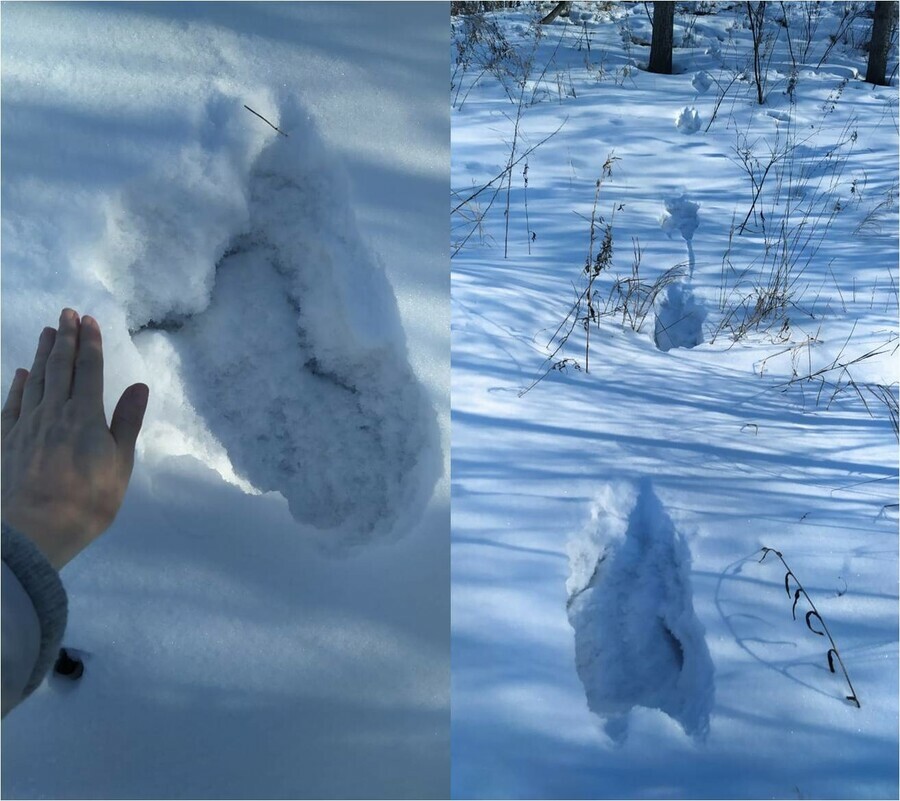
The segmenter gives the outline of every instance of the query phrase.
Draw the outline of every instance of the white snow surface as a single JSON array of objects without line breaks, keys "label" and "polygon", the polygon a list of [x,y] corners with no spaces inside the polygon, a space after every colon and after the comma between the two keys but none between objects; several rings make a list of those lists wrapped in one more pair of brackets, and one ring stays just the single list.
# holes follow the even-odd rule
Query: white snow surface
[{"label": "white snow surface", "polygon": [[[896,798],[898,794],[898,595],[897,442],[888,407],[868,392],[882,386],[897,405],[897,88],[866,85],[863,43],[872,18],[860,17],[817,67],[845,4],[821,4],[816,39],[805,49],[794,16],[795,80],[778,6],[767,4],[775,38],[765,106],[756,105],[745,4],[677,3],[673,76],[648,74],[650,20],[642,4],[576,4],[534,41],[535,7],[486,13],[479,37],[494,49],[465,50],[463,31],[473,22],[455,18],[452,51],[452,493],[453,797],[464,798]],[[585,267],[597,253],[606,223],[612,225],[612,261],[595,280],[595,311],[630,285],[645,314],[629,324],[621,309],[591,328],[589,373],[581,322],[555,356],[561,323],[585,284]],[[773,554],[760,564],[763,546],[778,549],[811,597],[834,638],[862,707],[851,704],[843,674],[828,671],[828,641],[803,625],[808,606],[801,596],[794,621],[783,568]],[[791,236],[788,308],[752,325],[752,312],[782,223]],[[759,156],[794,142],[793,158],[773,166],[758,207],[738,234],[754,195],[739,153],[748,147]],[[505,169],[514,140],[517,157],[538,144],[502,181],[463,202]],[[829,385],[802,379],[836,361],[849,367],[825,373]],[[506,55],[481,73],[490,53]],[[631,263],[639,242],[639,279]],[[590,236],[592,214],[604,219]]]},{"label": "white snow surface", "polygon": [[[446,7],[308,4],[12,4],[2,8],[2,378],[7,388],[17,366],[30,366],[37,335],[66,305],[98,317],[104,332],[107,410],[130,382],[144,381],[152,390],[132,485],[113,529],[62,571],[71,607],[65,644],[83,655],[86,673],[76,684],[54,676],[3,723],[2,790],[6,797],[446,797],[449,751],[449,320],[445,199],[447,166]],[[288,135],[281,135],[243,106],[247,105]]]}]

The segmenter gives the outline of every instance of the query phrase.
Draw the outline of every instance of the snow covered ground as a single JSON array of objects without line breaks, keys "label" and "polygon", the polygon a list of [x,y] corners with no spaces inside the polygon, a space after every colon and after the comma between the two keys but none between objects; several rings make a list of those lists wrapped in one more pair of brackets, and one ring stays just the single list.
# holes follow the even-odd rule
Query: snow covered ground
[{"label": "snow covered ground", "polygon": [[[536,41],[533,7],[454,20],[452,112],[452,737],[454,798],[896,798],[898,793],[898,562],[896,409],[897,397],[897,89],[866,84],[864,43],[872,18],[841,21],[848,4],[821,4],[811,45],[802,39],[802,4],[791,4],[787,30],[778,21],[782,6],[769,3],[771,46],[765,105],[757,105],[745,4],[677,4],[673,76],[647,73],[651,24],[643,4],[617,4],[609,10],[575,2],[572,16],[545,27]],[[773,553],[760,563],[763,546],[779,550],[829,628],[862,706],[855,707],[839,664],[829,672],[829,641],[803,625],[809,605],[802,593],[791,618],[796,586]],[[589,366],[584,355],[588,273],[593,273]],[[772,161],[753,210],[755,190]]]},{"label": "snow covered ground", "polygon": [[132,486],[114,529],[62,572],[71,603],[65,644],[83,654],[86,674],[76,684],[55,676],[3,723],[2,791],[6,797],[442,797],[449,792],[449,282],[445,207],[447,172],[446,5],[287,4],[10,4],[2,8],[2,380],[7,388],[16,367],[30,364],[38,333],[67,305],[96,316],[104,330],[108,410],[128,383],[144,380],[152,390]]}]

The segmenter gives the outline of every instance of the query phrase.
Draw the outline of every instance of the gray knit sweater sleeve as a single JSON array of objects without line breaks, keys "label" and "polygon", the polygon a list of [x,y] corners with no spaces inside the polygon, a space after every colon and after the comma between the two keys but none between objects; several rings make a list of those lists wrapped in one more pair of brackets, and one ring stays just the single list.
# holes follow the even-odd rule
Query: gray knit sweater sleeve
[{"label": "gray knit sweater sleeve", "polygon": [[[27,677],[20,697],[14,699],[4,698],[4,710],[9,709],[26,697],[37,688],[55,661],[67,622],[67,597],[58,573],[38,548],[26,537],[4,524],[2,528],[2,561],[21,586],[34,608],[39,627],[38,644],[36,659],[32,665],[35,653],[24,646],[20,655],[16,653],[16,641],[8,642],[4,632],[3,650],[12,649],[13,654],[3,653],[4,671],[11,660],[20,657],[28,661],[21,665],[22,675]],[[23,610],[13,601],[10,609],[3,608],[3,616],[11,615],[29,616],[30,610]],[[8,598],[15,598],[14,594],[8,593],[5,588],[3,596],[5,606]],[[21,597],[17,587],[11,588]],[[7,683],[4,679],[4,691]]]}]

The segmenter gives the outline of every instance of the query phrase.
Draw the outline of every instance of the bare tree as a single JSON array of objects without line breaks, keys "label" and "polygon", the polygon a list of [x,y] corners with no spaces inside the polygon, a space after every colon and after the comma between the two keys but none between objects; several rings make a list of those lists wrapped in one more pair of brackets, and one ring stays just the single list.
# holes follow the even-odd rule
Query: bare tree
[{"label": "bare tree", "polygon": [[547,15],[540,20],[540,24],[550,24],[562,13],[567,10],[571,4],[570,0],[564,0],[561,2],[557,2],[556,4]]},{"label": "bare tree", "polygon": [[897,4],[891,0],[875,2],[871,39],[866,77],[865,81],[877,85],[888,85],[885,77],[893,30],[897,22]]},{"label": "bare tree", "polygon": [[766,2],[762,0],[755,4],[746,2],[752,37],[754,58],[753,62],[755,82],[757,90],[757,97],[759,105],[763,105],[765,101],[764,88],[764,70],[761,63],[761,51],[764,46],[764,33]]},{"label": "bare tree", "polygon": [[673,31],[675,2],[654,2],[651,49],[648,70],[653,73],[664,74],[672,74]]}]

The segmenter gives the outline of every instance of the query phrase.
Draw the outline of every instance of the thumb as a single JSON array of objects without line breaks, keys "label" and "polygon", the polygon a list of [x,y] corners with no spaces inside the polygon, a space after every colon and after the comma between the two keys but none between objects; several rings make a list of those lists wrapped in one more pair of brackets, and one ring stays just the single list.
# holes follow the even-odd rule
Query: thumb
[{"label": "thumb", "polygon": [[111,434],[116,442],[121,456],[123,456],[129,469],[133,466],[135,445],[141,428],[149,397],[149,389],[146,384],[138,383],[127,388],[123,393],[115,408],[110,427]]}]

